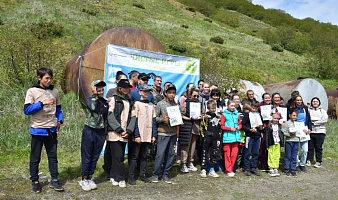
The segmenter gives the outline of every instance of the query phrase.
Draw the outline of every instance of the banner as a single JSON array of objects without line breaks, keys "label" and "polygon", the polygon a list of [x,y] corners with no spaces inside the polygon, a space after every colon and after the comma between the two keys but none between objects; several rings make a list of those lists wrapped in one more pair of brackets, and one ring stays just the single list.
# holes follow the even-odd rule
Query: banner
[{"label": "banner", "polygon": [[[162,76],[162,89],[165,82],[171,82],[177,87],[177,96],[179,97],[185,90],[187,83],[194,83],[196,86],[200,76],[200,60],[196,58],[192,58],[172,55],[149,51],[108,44],[106,48],[106,56],[105,79],[107,86],[105,90],[105,95],[110,88],[116,87],[115,77],[117,71],[121,71],[128,75],[129,71],[136,70],[141,73],[153,73],[158,76]],[[153,76],[148,83],[149,85],[153,85]]]}]

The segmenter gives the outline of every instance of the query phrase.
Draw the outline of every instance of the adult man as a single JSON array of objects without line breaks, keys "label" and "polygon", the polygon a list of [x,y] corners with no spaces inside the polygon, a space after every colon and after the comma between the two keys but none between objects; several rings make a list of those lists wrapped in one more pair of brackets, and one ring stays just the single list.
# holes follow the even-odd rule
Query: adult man
[{"label": "adult man", "polygon": [[246,104],[253,105],[255,103],[259,103],[254,97],[254,91],[252,90],[247,90],[247,97],[248,98],[244,99],[243,98],[242,105]]},{"label": "adult man", "polygon": [[[127,75],[122,72],[123,71],[118,71],[116,74],[115,81],[116,79],[116,83],[118,83],[120,79],[127,79]],[[106,98],[112,97],[115,93],[116,95],[116,91],[117,89],[115,86],[114,88],[110,88],[107,93],[106,96]]]},{"label": "adult man", "polygon": [[[150,76],[148,74],[144,73],[140,73],[138,76],[138,84],[136,88],[132,91],[131,91],[130,95],[131,93],[131,98],[132,102],[139,101],[140,101],[141,97],[139,93],[139,91],[138,86],[143,85],[148,85],[148,81],[150,78]],[[152,103],[154,104],[154,97],[152,93],[151,93],[148,98],[147,100]]]},{"label": "adult man", "polygon": [[162,81],[162,77],[160,76],[155,76],[154,81],[154,85],[151,91],[151,92],[154,97],[155,106],[159,101],[160,101],[164,99],[164,97],[163,92],[161,87]]},{"label": "adult man", "polygon": [[139,75],[139,72],[135,70],[133,70],[127,74],[129,74],[129,79],[130,83],[132,86],[131,91],[136,89],[138,83],[139,77],[138,79]]}]

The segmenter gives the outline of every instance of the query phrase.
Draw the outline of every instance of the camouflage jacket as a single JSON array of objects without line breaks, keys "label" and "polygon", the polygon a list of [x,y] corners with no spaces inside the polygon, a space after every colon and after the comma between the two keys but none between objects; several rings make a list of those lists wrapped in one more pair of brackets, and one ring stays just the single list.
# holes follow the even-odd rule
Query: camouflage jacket
[{"label": "camouflage jacket", "polygon": [[107,120],[108,107],[109,107],[107,102],[104,98],[100,98],[96,95],[95,94],[90,97],[86,98],[86,109],[87,107],[86,116],[86,120],[85,125],[91,128],[100,129],[106,128]]}]

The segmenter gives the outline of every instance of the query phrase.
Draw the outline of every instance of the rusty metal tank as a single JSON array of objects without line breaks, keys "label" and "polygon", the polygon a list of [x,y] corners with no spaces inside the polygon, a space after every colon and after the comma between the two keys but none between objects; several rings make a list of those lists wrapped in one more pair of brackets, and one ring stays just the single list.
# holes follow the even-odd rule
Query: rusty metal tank
[{"label": "rusty metal tank", "polygon": [[266,92],[270,93],[271,94],[275,92],[278,92],[284,99],[285,104],[291,97],[291,93],[294,91],[299,91],[299,92],[303,99],[304,104],[310,104],[312,98],[314,97],[318,97],[321,101],[322,108],[326,110],[328,109],[328,98],[325,90],[321,84],[317,81],[315,79],[307,78],[305,79],[301,79],[293,81],[274,84],[265,85],[263,86]]},{"label": "rusty metal tank", "polygon": [[84,98],[91,95],[91,89],[90,85],[92,81],[97,79],[104,80],[104,75],[106,47],[107,44],[112,44],[151,51],[164,53],[166,52],[162,44],[157,39],[147,32],[138,28],[126,27],[118,27],[116,28],[107,30],[101,34],[87,46],[67,64],[65,79],[65,87],[66,92],[73,91],[79,95],[81,101],[84,102]]},{"label": "rusty metal tank", "polygon": [[247,80],[240,80],[240,92],[242,92],[246,94],[247,90],[252,90],[254,91],[255,99],[260,102],[262,101],[262,96],[265,92],[265,90],[262,85],[256,82],[252,82]]},{"label": "rusty metal tank", "polygon": [[335,90],[328,90],[326,91],[328,98],[328,109],[327,111],[329,116],[333,118],[337,119],[338,115],[338,88]]}]

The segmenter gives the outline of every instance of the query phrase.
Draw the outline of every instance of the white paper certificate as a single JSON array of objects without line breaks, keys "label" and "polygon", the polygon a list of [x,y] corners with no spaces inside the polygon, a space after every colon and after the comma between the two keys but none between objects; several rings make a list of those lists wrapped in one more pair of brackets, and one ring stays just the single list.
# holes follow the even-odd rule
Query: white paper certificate
[{"label": "white paper certificate", "polygon": [[261,115],[264,121],[265,120],[271,120],[271,112],[272,108],[271,110],[271,105],[263,105],[265,106],[260,106]]},{"label": "white paper certificate", "polygon": [[263,125],[262,122],[261,118],[259,114],[260,113],[254,113],[250,112],[249,114],[249,118],[251,126],[251,128],[253,128],[257,127],[261,125]]},{"label": "white paper certificate", "polygon": [[179,106],[170,106],[172,107],[167,107],[168,116],[169,118],[170,126],[176,126],[182,124],[183,124],[183,123],[182,117],[179,109]]},{"label": "white paper certificate", "polygon": [[192,117],[196,119],[199,118],[201,118],[201,103],[198,103],[190,102],[189,106],[190,108],[190,117]]},{"label": "white paper certificate", "polygon": [[278,107],[277,109],[279,113],[280,111],[281,115],[281,116],[284,122],[288,121],[287,120],[287,108],[282,107]]}]

